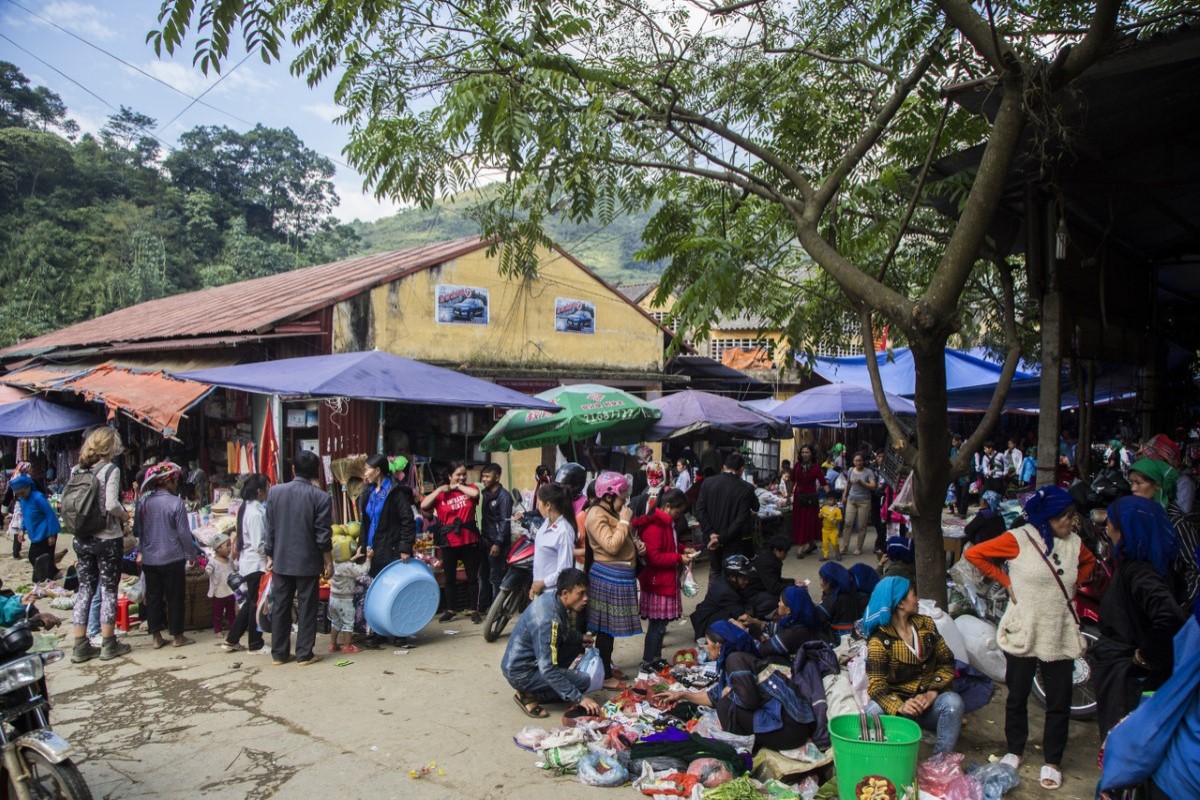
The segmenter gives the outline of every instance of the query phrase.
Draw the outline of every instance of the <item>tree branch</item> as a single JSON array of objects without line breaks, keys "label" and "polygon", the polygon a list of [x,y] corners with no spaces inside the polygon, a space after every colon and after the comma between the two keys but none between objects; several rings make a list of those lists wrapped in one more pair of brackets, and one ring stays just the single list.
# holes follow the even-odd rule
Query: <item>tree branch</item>
[{"label": "tree branch", "polygon": [[874,345],[872,321],[870,309],[864,305],[859,310],[865,359],[871,382],[872,391],[884,424],[902,457],[911,465],[916,465],[920,450],[912,443],[910,433],[904,429],[890,408],[883,387]]},{"label": "tree branch", "polygon": [[830,55],[808,48],[801,47],[775,48],[767,47],[764,43],[763,51],[768,54],[800,54],[809,56],[822,62],[845,65],[861,65],[886,77],[891,77],[890,71],[880,64],[861,57],[839,57]]},{"label": "tree branch", "polygon": [[1111,44],[1121,4],[1120,0],[1098,0],[1091,24],[1086,35],[1070,52],[1052,78],[1057,85],[1065,85],[1078,77],[1107,52]]},{"label": "tree branch", "polygon": [[820,187],[806,204],[805,218],[814,223],[818,220],[846,178],[877,142],[902,106],[905,100],[927,71],[932,61],[933,51],[933,45],[922,57],[912,71],[903,79],[863,134],[825,179]]},{"label": "tree branch", "polygon": [[996,70],[1003,73],[1016,71],[1019,67],[1019,62],[1007,42],[1001,38],[992,25],[977,12],[969,0],[937,0],[938,4],[943,10],[954,27],[959,30],[981,56]]},{"label": "tree branch", "polygon": [[1020,78],[1005,79],[1000,106],[974,182],[968,195],[961,216],[951,235],[944,254],[923,298],[924,303],[936,314],[951,314],[957,307],[958,299],[975,264],[1007,182],[1025,121]]}]

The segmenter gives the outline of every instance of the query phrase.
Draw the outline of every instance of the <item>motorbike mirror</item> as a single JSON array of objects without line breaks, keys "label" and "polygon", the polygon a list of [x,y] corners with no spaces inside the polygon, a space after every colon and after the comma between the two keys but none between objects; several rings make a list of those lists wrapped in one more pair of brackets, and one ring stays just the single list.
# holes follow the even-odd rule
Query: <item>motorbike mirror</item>
[{"label": "motorbike mirror", "polygon": [[510,492],[512,497],[515,504],[523,504],[523,497],[521,492],[518,489],[514,488]]}]

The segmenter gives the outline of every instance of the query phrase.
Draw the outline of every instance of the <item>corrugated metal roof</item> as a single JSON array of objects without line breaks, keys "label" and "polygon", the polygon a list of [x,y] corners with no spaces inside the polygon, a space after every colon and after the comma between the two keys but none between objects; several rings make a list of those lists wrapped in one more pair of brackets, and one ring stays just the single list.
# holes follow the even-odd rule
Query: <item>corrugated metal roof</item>
[{"label": "corrugated metal roof", "polygon": [[410,273],[448,261],[488,245],[486,241],[472,237],[389,253],[360,257],[155,300],[121,310],[0,350],[0,357],[31,354],[61,348],[197,336],[266,332],[279,323],[294,319]]},{"label": "corrugated metal roof", "polygon": [[39,364],[20,369],[4,376],[0,381],[7,385],[20,387],[36,391],[42,391],[55,388],[64,382],[74,377],[84,374],[92,369],[92,365],[84,365],[60,366]]},{"label": "corrugated metal roof", "polygon": [[211,385],[171,378],[160,372],[137,372],[110,365],[103,365],[62,385],[62,390],[75,392],[90,401],[103,402],[112,414],[122,411],[167,436],[174,436],[185,412],[212,391]]},{"label": "corrugated metal roof", "polygon": [[657,288],[658,282],[643,282],[641,283],[625,283],[617,284],[615,288],[630,301],[636,304]]}]

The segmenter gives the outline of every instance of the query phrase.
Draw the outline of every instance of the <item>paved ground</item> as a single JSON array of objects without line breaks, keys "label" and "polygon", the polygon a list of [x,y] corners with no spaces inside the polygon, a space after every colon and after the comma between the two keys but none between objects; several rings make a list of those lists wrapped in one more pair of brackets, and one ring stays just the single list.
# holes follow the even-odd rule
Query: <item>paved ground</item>
[{"label": "paved ground", "polygon": [[[221,653],[211,632],[196,632],[197,645],[153,651],[147,634],[129,636],[134,654],[119,661],[74,666],[65,661],[49,668],[55,726],[79,749],[79,764],[96,798],[347,798],[443,798],[559,800],[564,797],[614,796],[612,790],[584,787],[572,779],[553,777],[533,768],[534,756],[514,747],[511,736],[529,721],[516,708],[497,668],[505,642],[485,643],[479,626],[459,621],[428,626],[410,652],[388,648],[355,655],[353,665],[337,668],[330,659],[312,667],[272,666],[268,656]],[[1022,770],[1023,785],[1007,797],[1092,798],[1097,740],[1093,722],[1072,725],[1064,790],[1047,796],[1036,785],[1036,765]],[[1003,687],[989,707],[971,716],[959,746],[975,761],[1003,751]],[[28,579],[26,562],[13,563],[5,545],[0,573],[9,587]],[[617,663],[632,669],[640,658],[641,639],[618,641]],[[691,642],[690,625],[671,626],[666,645],[668,653]],[[818,563],[813,558],[789,561],[788,575],[815,579]],[[434,761],[444,774],[413,781],[408,772]],[[1031,722],[1038,740],[1042,722],[1041,710],[1031,703]],[[626,787],[618,795],[636,796]]]}]

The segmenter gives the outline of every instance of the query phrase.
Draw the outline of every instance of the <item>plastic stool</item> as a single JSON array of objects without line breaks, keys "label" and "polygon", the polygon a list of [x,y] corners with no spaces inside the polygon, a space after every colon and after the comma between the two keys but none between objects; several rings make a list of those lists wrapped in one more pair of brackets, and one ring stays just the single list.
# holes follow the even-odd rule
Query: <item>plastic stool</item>
[{"label": "plastic stool", "polygon": [[123,596],[117,599],[117,607],[115,621],[115,627],[127,633],[130,630],[131,622],[140,622],[140,618],[136,615],[130,615],[129,609],[131,604],[129,600]]}]

